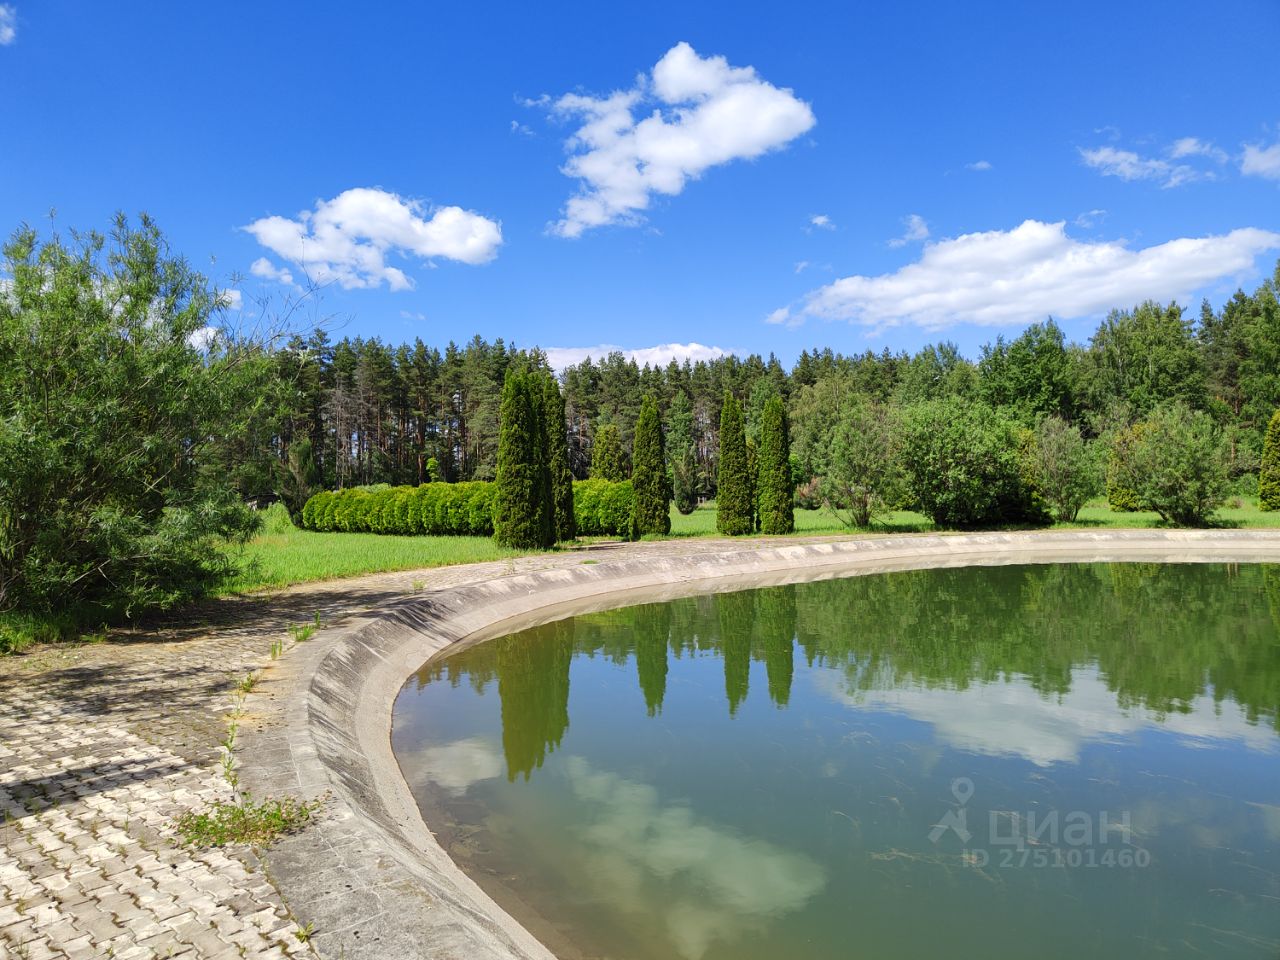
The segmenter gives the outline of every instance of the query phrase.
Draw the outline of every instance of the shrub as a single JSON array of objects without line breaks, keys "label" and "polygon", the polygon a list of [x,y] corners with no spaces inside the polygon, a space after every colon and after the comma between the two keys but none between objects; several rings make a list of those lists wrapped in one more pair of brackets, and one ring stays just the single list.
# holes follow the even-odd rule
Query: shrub
[{"label": "shrub", "polygon": [[457,535],[488,536],[493,534],[492,516],[495,490],[494,483],[478,481],[452,484],[436,482],[413,487],[386,488],[374,490],[354,488],[336,492],[320,492],[309,499],[302,512],[303,528],[316,531],[366,532],[399,535]]},{"label": "shrub", "polygon": [[636,539],[649,534],[665,535],[670,532],[670,509],[671,493],[665,460],[664,440],[656,401],[651,394],[644,398],[636,426],[633,450],[632,486],[634,491],[631,536]]},{"label": "shrub", "polygon": [[1139,422],[1128,426],[1119,428],[1110,436],[1106,478],[1107,498],[1110,508],[1117,512],[1136,512],[1142,510],[1141,499],[1137,491],[1127,479],[1132,472],[1130,464],[1132,452],[1140,441],[1146,424]]},{"label": "shrub", "polygon": [[284,534],[296,529],[288,510],[283,502],[278,501],[265,508],[261,513],[261,532],[265,534]]},{"label": "shrub", "polygon": [[768,534],[786,534],[794,531],[793,495],[788,424],[782,398],[775,395],[765,402],[761,418],[758,460],[758,504],[761,532]]},{"label": "shrub", "polygon": [[827,474],[821,480],[820,488],[822,499],[847,525],[865,528],[887,513],[900,498],[902,482],[898,429],[889,407],[865,401],[851,406],[841,418],[836,427]]},{"label": "shrub", "polygon": [[717,492],[717,529],[721,534],[730,535],[751,534],[754,529],[754,515],[751,481],[741,405],[732,395],[726,391],[721,413]]},{"label": "shrub", "polygon": [[631,481],[613,482],[597,479],[574,482],[574,501],[576,529],[581,536],[615,536],[626,537],[630,535],[634,496],[634,492]]},{"label": "shrub", "polygon": [[1258,477],[1258,493],[1260,510],[1269,511],[1280,509],[1280,410],[1277,410],[1270,419],[1264,440],[1261,464]]},{"label": "shrub", "polygon": [[1081,507],[1097,492],[1100,486],[1100,478],[1095,458],[1085,442],[1078,428],[1057,417],[1048,417],[1039,424],[1036,431],[1033,455],[1038,490],[1058,520],[1070,522],[1075,520]]},{"label": "shrub", "polygon": [[1122,448],[1113,447],[1113,472],[1118,485],[1134,492],[1139,508],[1155,511],[1165,522],[1183,526],[1205,526],[1224,500],[1229,484],[1227,454],[1220,430],[1208,414],[1174,403],[1156,409],[1137,431],[1117,435]]},{"label": "shrub", "polygon": [[906,410],[901,436],[903,465],[910,494],[923,512],[940,526],[963,528],[1014,523],[1042,522],[1046,519],[1037,504],[1034,488],[1030,486],[1021,451],[1024,442],[1014,421],[985,404],[952,398],[918,404]]}]

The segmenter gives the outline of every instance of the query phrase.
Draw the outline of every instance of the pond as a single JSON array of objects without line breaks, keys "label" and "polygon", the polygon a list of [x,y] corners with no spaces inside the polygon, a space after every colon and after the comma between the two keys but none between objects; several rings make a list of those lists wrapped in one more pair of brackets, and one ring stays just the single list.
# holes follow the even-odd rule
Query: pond
[{"label": "pond", "polygon": [[435,658],[409,681],[394,708],[393,748],[426,820],[458,864],[559,956],[644,960],[982,958],[1278,957],[1280,943],[1280,568],[1267,565],[1055,564],[921,570],[723,593],[576,616]]}]

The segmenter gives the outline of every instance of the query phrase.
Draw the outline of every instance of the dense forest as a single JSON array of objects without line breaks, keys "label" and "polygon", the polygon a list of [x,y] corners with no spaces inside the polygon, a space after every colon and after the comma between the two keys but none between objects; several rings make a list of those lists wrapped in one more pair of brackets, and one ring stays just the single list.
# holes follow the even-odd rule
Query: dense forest
[{"label": "dense forest", "polygon": [[[619,352],[561,370],[573,476],[588,477],[597,433],[612,425],[620,434],[625,469],[644,395],[657,398],[672,456],[691,448],[701,497],[715,497],[720,409],[726,390],[744,403],[748,438],[755,438],[768,397],[779,394],[786,402],[794,453],[806,478],[825,473],[833,434],[846,409],[864,400],[900,407],[949,398],[979,401],[1004,410],[1029,427],[1055,415],[1094,438],[1172,401],[1209,414],[1225,433],[1234,477],[1257,472],[1267,422],[1280,403],[1280,302],[1277,298],[1278,273],[1252,293],[1238,292],[1217,311],[1206,301],[1197,314],[1152,301],[1110,313],[1086,344],[1069,343],[1053,319],[1033,324],[1011,341],[998,336],[973,362],[946,341],[911,354],[888,351],[846,355],[827,349],[805,350],[789,371],[774,355],[640,366]],[[545,355],[474,337],[464,345],[388,344],[376,338],[332,340],[322,329],[305,336],[296,335],[270,354],[272,368],[254,439],[265,456],[240,463],[238,481],[243,496],[262,499],[282,492],[281,478],[300,439],[306,441],[316,487],[493,479],[496,465],[501,393],[506,372],[514,365],[546,368]]]}]

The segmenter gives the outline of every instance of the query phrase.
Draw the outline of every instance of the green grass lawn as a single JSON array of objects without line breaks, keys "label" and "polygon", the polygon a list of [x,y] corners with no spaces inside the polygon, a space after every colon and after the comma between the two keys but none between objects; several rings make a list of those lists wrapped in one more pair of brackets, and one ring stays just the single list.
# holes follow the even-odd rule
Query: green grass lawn
[{"label": "green grass lawn", "polygon": [[370,573],[434,567],[504,559],[522,555],[522,551],[500,547],[487,537],[440,537],[390,536],[362,533],[321,533],[293,529],[267,533],[256,538],[243,549],[242,557],[247,561],[246,571],[226,584],[222,592],[235,593],[312,581],[354,576]]}]

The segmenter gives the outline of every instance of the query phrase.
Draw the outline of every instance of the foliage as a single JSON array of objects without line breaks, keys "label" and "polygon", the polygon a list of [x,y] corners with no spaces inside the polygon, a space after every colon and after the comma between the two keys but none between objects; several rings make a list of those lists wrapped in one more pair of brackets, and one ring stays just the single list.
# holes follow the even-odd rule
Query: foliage
[{"label": "foliage", "polygon": [[516,370],[509,370],[503,390],[493,521],[495,540],[505,546],[522,549],[550,547],[555,541],[555,518],[549,462],[543,386],[537,376]]},{"label": "foliage", "polygon": [[320,807],[320,801],[303,801],[293,797],[255,801],[247,797],[238,802],[214,801],[203,810],[185,812],[175,821],[178,834],[187,845],[204,848],[241,844],[265,847],[282,836],[297,832],[307,825]]},{"label": "foliage", "polygon": [[759,434],[758,493],[757,497],[761,532],[767,534],[785,534],[794,531],[793,497],[788,426],[785,407],[781,398],[775,394],[766,401],[762,410]]},{"label": "foliage", "polygon": [[924,513],[940,526],[963,528],[1014,523],[1043,522],[1035,503],[1034,490],[1027,485],[1016,423],[986,404],[950,399],[917,404],[906,411],[902,431],[902,457],[909,493]]},{"label": "foliage", "polygon": [[573,480],[569,465],[569,454],[565,429],[565,406],[563,396],[555,379],[547,375],[544,380],[544,397],[546,424],[548,439],[548,455],[554,510],[555,540],[560,541],[572,541],[576,535],[573,496]]},{"label": "foliage", "polygon": [[579,536],[609,536],[626,537],[630,535],[635,496],[631,481],[614,482],[596,479],[574,482],[575,520]]},{"label": "foliage", "polygon": [[1140,440],[1146,424],[1139,422],[1115,428],[1109,435],[1106,483],[1108,505],[1116,512],[1136,512],[1144,509],[1138,491],[1130,483],[1132,451]]},{"label": "foliage", "polygon": [[899,449],[899,428],[892,410],[884,404],[864,401],[847,409],[835,431],[829,469],[821,481],[820,489],[823,501],[850,526],[866,528],[892,510],[901,499],[903,477]]},{"label": "foliage", "polygon": [[1036,430],[1033,456],[1034,470],[1038,491],[1059,521],[1071,522],[1075,520],[1080,510],[1098,491],[1101,484],[1096,460],[1078,428],[1055,416],[1043,419]]},{"label": "foliage", "polygon": [[597,431],[592,449],[590,478],[618,482],[629,479],[618,427],[611,423],[601,424]]},{"label": "foliage", "polygon": [[270,535],[286,533],[296,528],[289,512],[281,502],[276,502],[260,513],[261,520],[260,529],[263,534]]},{"label": "foliage", "polygon": [[493,482],[476,481],[461,483],[430,483],[415,487],[352,488],[344,491],[318,493],[308,501],[302,512],[303,528],[319,532],[354,532],[396,535],[467,536],[487,536],[493,534],[493,516],[497,487]]},{"label": "foliage", "polygon": [[720,420],[717,495],[717,530],[724,535],[744,535],[754,532],[754,514],[752,498],[752,484],[749,470],[742,407],[731,393],[725,393]]},{"label": "foliage", "polygon": [[651,396],[645,396],[636,425],[633,449],[632,485],[634,493],[631,532],[632,540],[651,534],[666,535],[670,530],[670,517],[669,506],[672,496],[668,477],[663,433],[656,400]]},{"label": "foliage", "polygon": [[690,514],[697,508],[698,467],[695,450],[691,444],[687,444],[677,452],[672,461],[671,468],[673,495],[676,508],[682,516]]},{"label": "foliage", "polygon": [[1258,482],[1259,505],[1264,510],[1270,511],[1280,509],[1280,410],[1277,410],[1271,417],[1265,436]]},{"label": "foliage", "polygon": [[0,291],[0,609],[74,616],[88,623],[175,605],[204,594],[231,570],[222,543],[243,541],[254,531],[258,519],[237,497],[228,480],[226,450],[261,401],[263,365],[259,346],[212,333],[219,319],[220,301],[205,279],[169,251],[157,226],[145,216],[135,229],[120,216],[108,239],[97,234],[40,240],[32,229],[21,228],[4,248],[4,270],[11,279]]},{"label": "foliage", "polygon": [[1228,484],[1227,457],[1220,430],[1207,413],[1190,409],[1179,401],[1158,408],[1143,422],[1140,430],[1130,431],[1113,443],[1111,468],[1118,486],[1133,492],[1140,508],[1155,511],[1165,522],[1183,526],[1203,526],[1209,523],[1215,511],[1224,501]]}]

